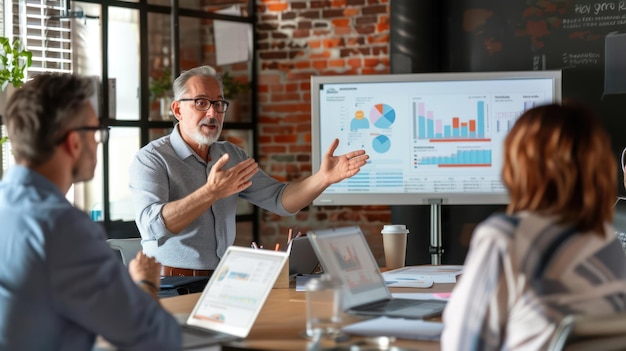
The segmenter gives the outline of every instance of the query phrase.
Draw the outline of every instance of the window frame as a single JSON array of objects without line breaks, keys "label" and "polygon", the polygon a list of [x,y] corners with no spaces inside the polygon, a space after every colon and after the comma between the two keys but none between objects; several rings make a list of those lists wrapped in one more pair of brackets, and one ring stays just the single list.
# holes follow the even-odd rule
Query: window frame
[{"label": "window frame", "polygon": [[[170,121],[150,120],[150,112],[148,30],[148,13],[169,14],[172,18],[171,32],[173,39],[178,37],[179,17],[191,17],[195,18],[236,22],[249,24],[252,29],[252,42],[255,43],[257,34],[254,30],[256,20],[254,0],[248,0],[246,10],[247,16],[237,16],[199,11],[189,8],[179,8],[179,0],[172,0],[169,6],[149,4],[147,0],[139,0],[133,2],[114,0],[80,0],[79,3],[88,3],[101,5],[101,54],[102,70],[100,75],[102,84],[100,88],[101,96],[100,113],[103,125],[110,127],[139,128],[140,142],[140,148],[151,142],[150,134],[151,130],[167,128],[172,128],[174,123]],[[109,95],[108,83],[109,79],[108,61],[109,51],[109,10],[114,7],[134,9],[139,11],[140,65],[140,93],[139,120],[119,120],[110,118],[109,103],[111,99]],[[134,236],[139,235],[134,221],[112,221],[110,213],[111,208],[110,197],[110,179],[109,174],[111,158],[108,142],[102,149],[103,209],[103,224],[111,238]],[[252,89],[250,111],[251,121],[247,122],[224,122],[224,130],[244,130],[252,133],[252,157],[258,158],[258,141],[256,128],[257,114],[257,97],[254,89]],[[237,216],[237,222],[251,222],[253,229],[253,240],[258,241],[259,233],[259,214],[257,206],[253,206],[252,213]],[[40,4],[59,3],[59,12],[65,11],[65,15],[72,14],[71,6],[75,1],[67,0],[40,0]],[[172,57],[173,76],[180,74],[178,39],[174,39],[172,43],[172,52],[176,53]],[[250,62],[250,86],[256,86],[257,67],[255,49],[254,44]],[[40,70],[30,69],[29,74],[48,70]],[[21,0],[6,0],[17,5]],[[13,27],[19,30],[19,24],[14,24]],[[61,4],[65,5],[64,11]]]}]

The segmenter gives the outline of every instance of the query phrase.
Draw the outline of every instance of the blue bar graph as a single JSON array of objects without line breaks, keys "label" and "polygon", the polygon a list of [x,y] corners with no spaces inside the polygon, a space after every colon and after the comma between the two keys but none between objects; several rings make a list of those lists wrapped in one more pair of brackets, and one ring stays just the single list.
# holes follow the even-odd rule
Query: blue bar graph
[{"label": "blue bar graph", "polygon": [[485,134],[484,132],[485,128],[485,110],[484,101],[478,101],[477,106],[477,137],[480,138],[484,138]]},{"label": "blue bar graph", "polygon": [[491,150],[468,150],[466,151],[459,151],[449,156],[442,156],[424,157],[418,161],[418,165],[456,166],[461,167],[463,166],[492,165],[492,155]]}]

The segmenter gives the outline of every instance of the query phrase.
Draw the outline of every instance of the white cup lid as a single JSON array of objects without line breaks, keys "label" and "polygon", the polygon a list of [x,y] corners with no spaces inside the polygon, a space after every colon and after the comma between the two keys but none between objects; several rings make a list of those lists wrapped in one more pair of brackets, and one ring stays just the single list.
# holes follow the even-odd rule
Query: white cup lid
[{"label": "white cup lid", "polygon": [[406,227],[406,225],[384,225],[384,226],[381,232],[383,234],[402,234],[409,233],[409,231]]}]

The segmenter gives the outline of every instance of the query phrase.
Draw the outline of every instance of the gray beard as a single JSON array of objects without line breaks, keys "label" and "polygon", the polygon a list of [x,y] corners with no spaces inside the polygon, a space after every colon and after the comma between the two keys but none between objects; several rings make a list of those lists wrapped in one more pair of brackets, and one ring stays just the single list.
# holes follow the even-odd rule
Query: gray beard
[{"label": "gray beard", "polygon": [[211,145],[218,140],[219,136],[219,132],[216,136],[208,136],[204,135],[199,132],[197,132],[192,135],[192,139],[200,145],[204,145],[209,146]]},{"label": "gray beard", "polygon": [[[197,128],[191,137],[200,145],[204,145],[209,146],[218,140],[219,136],[221,133],[221,128],[217,122],[211,123],[211,120],[216,120],[211,118],[203,118],[199,123]],[[215,136],[209,136],[205,135],[200,132],[200,127],[205,126],[213,125],[219,127]]]}]

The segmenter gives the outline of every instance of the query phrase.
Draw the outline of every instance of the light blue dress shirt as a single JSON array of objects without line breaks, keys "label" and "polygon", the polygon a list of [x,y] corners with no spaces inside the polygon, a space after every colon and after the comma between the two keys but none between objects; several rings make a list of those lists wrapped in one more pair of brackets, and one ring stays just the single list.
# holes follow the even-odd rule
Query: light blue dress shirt
[{"label": "light blue dress shirt", "polygon": [[57,187],[41,175],[25,167],[17,166],[6,173],[0,185],[0,350],[57,350],[68,351],[92,349],[96,335],[100,335],[122,350],[177,350],[181,348],[180,329],[175,319],[150,296],[135,285],[126,269],[105,241],[107,237],[102,227],[92,222],[86,214],[72,206]]},{"label": "light blue dress shirt", "polygon": [[182,138],[177,125],[170,135],[155,140],[138,151],[130,167],[129,174],[129,185],[132,195],[137,225],[142,236],[142,245],[146,254],[153,256],[164,265],[192,269],[215,269],[227,247],[234,243],[236,228],[236,217],[237,203],[240,198],[279,215],[292,215],[282,207],[282,194],[286,185],[269,176],[260,169],[251,179],[252,185],[243,191],[217,201],[204,213],[178,234],[171,233],[165,226],[161,211],[165,204],[187,196],[205,184],[212,167],[219,158],[225,154],[230,154],[225,170],[250,157],[241,148],[229,142],[215,142],[209,148],[210,159],[208,163],[190,148]]}]

